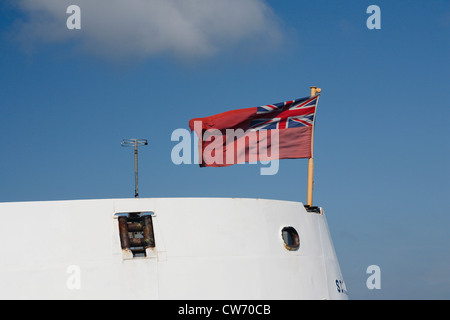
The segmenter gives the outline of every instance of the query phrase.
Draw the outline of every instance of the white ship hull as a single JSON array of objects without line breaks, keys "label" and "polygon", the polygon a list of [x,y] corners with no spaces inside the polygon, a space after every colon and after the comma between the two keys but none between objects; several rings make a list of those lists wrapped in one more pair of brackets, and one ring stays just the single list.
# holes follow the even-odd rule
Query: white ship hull
[{"label": "white ship hull", "polygon": [[[0,203],[0,299],[7,299],[234,299],[347,299],[347,295],[324,213],[307,212],[302,204],[297,202],[249,199],[158,198],[154,199],[125,199],[6,203]],[[151,215],[153,223],[154,246],[146,251],[146,257],[134,256],[124,248],[119,230],[119,217],[126,213],[144,213]],[[299,234],[300,244],[298,250],[287,250],[282,235],[283,227],[294,227]]]}]

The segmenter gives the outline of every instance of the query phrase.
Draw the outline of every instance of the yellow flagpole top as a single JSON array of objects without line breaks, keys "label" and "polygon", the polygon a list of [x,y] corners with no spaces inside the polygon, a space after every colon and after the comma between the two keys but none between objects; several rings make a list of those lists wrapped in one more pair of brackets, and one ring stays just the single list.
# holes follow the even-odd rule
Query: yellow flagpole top
[{"label": "yellow flagpole top", "polygon": [[312,86],[310,87],[311,89],[311,96],[315,96],[317,93],[321,93],[321,88],[317,88],[316,86]]}]

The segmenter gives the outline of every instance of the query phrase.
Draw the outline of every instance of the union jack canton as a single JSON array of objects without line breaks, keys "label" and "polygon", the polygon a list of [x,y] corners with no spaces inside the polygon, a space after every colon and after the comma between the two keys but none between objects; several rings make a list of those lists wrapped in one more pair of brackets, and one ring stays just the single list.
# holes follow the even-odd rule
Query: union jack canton
[{"label": "union jack canton", "polygon": [[304,98],[280,103],[258,107],[256,115],[253,116],[250,125],[250,130],[255,131],[262,130],[283,129],[301,127],[312,127],[314,124],[315,112],[319,96]]}]

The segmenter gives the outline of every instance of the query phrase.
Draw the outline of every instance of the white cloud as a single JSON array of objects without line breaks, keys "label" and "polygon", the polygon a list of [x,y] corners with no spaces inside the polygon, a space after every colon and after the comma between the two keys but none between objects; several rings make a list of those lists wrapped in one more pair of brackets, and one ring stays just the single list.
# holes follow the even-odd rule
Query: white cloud
[{"label": "white cloud", "polygon": [[[274,46],[282,37],[278,19],[264,0],[57,0],[19,0],[20,8],[27,13],[27,19],[16,24],[15,36],[24,44],[32,47],[43,42],[51,42],[75,41],[83,50],[103,57],[118,58],[144,58],[156,55],[167,55],[189,58],[207,56],[236,47],[262,46]],[[67,7],[74,4],[81,8],[81,30],[67,30],[66,21],[69,16],[66,12]]]}]

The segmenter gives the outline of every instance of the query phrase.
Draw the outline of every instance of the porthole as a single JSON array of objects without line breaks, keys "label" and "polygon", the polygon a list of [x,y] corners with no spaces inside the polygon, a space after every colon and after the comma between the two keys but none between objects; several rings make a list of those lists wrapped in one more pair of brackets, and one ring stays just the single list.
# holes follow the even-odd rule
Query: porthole
[{"label": "porthole", "polygon": [[284,227],[282,230],[282,240],[283,238],[285,248],[290,251],[295,251],[299,249],[300,245],[300,241],[299,236],[295,228],[291,227]]}]

